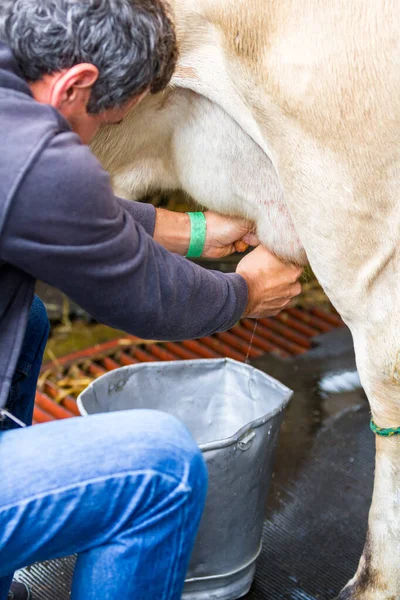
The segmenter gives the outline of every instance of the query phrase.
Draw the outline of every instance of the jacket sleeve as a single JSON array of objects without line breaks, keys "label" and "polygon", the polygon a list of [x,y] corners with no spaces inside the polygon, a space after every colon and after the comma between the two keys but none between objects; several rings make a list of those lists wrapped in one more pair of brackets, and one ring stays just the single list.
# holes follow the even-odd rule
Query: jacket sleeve
[{"label": "jacket sleeve", "polygon": [[156,214],[156,210],[153,205],[140,202],[132,201],[127,200],[116,197],[117,202],[121,205],[121,207],[129,213],[132,217],[135,220],[141,225],[150,236],[153,236],[155,227]]},{"label": "jacket sleeve", "polygon": [[144,338],[178,340],[198,337],[229,328],[239,319],[247,302],[247,286],[243,278],[236,274],[225,274],[204,269],[179,256],[170,253],[152,239],[151,211],[146,208],[141,214],[144,227],[135,219],[135,209],[129,209],[124,202],[113,195],[108,176],[87,147],[79,143],[74,133],[66,132],[55,136],[26,174],[14,197],[3,232],[0,254],[1,259],[60,289],[101,322]]}]

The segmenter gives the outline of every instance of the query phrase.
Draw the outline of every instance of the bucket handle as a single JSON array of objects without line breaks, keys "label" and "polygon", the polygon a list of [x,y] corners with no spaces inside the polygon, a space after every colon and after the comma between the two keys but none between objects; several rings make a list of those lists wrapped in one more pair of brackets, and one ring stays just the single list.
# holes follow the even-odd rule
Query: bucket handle
[{"label": "bucket handle", "polygon": [[247,451],[252,445],[252,443],[256,435],[255,431],[251,430],[247,432],[246,432],[242,438],[238,441],[238,448],[243,451]]}]

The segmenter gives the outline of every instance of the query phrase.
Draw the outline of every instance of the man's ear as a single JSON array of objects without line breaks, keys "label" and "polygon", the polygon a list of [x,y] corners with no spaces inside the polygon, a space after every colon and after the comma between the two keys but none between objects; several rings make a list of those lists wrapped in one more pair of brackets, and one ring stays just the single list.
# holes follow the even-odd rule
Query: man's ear
[{"label": "man's ear", "polygon": [[53,80],[49,96],[49,103],[56,108],[64,113],[81,108],[85,109],[90,96],[91,89],[98,78],[99,72],[95,65],[88,63],[80,63],[61,73]]}]

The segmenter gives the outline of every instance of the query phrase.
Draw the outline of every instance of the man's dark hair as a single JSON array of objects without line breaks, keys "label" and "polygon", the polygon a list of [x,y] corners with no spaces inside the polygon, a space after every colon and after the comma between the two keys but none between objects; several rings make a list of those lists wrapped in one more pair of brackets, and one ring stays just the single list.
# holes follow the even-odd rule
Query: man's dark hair
[{"label": "man's dark hair", "polygon": [[0,0],[0,39],[10,46],[25,79],[29,82],[39,81],[45,74],[51,74],[84,62],[93,64],[99,69],[99,77],[93,87],[88,105],[88,112],[95,114],[107,109],[121,106],[129,100],[148,89],[153,93],[163,90],[170,80],[177,60],[176,38],[166,5],[160,0]]}]

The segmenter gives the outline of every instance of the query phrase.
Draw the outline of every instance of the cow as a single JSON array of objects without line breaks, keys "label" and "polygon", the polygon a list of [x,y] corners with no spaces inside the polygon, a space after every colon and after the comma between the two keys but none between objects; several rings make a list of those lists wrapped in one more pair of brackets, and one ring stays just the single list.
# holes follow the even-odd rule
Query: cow
[{"label": "cow", "polygon": [[[119,127],[103,129],[94,141],[93,149],[111,175],[116,194],[134,200],[153,190],[183,189],[201,204],[222,213],[244,216],[254,221],[259,241],[285,260],[303,265],[308,259],[320,283],[352,333],[359,375],[368,397],[374,422],[381,428],[400,428],[400,87],[400,0],[179,0],[173,0],[171,8],[178,35],[180,59],[169,90],[146,98]],[[394,600],[400,597],[400,436],[376,436],[376,470],[366,543],[355,576],[340,593],[339,600]]]}]

